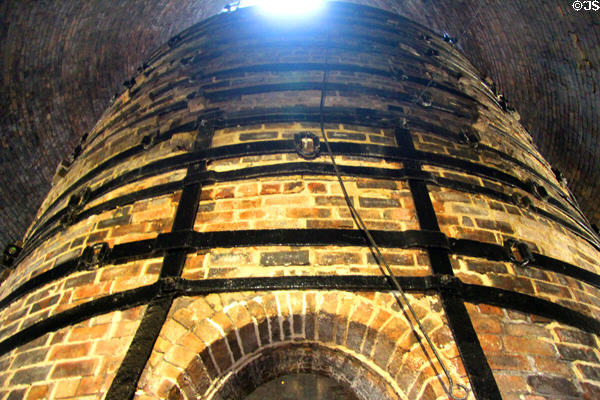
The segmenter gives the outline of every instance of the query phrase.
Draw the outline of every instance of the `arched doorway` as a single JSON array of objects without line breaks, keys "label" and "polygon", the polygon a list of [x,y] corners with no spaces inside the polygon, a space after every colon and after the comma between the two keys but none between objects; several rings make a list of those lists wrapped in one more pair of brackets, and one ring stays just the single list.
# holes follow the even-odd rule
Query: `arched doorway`
[{"label": "arched doorway", "polygon": [[354,355],[340,349],[313,342],[300,342],[298,343],[285,343],[261,349],[247,362],[239,367],[236,371],[213,388],[212,394],[207,397],[217,400],[255,400],[288,399],[335,400],[371,400],[376,399],[389,400],[398,398],[393,388],[382,377]]}]

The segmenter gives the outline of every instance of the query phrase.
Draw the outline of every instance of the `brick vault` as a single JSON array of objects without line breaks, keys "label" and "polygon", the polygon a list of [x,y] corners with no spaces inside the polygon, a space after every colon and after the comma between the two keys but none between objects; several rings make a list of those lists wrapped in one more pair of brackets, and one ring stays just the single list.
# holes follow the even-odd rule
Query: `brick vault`
[{"label": "brick vault", "polygon": [[307,20],[276,23],[247,8],[217,15],[177,35],[152,55],[74,152],[73,162],[60,165],[52,188],[27,233],[23,249],[16,248],[0,289],[0,399],[243,399],[261,385],[283,375],[310,373],[326,376],[357,399],[446,399],[450,398],[491,399],[600,399],[600,321],[600,240],[511,111],[495,95],[449,39],[394,14],[363,6],[332,2],[323,14]]}]

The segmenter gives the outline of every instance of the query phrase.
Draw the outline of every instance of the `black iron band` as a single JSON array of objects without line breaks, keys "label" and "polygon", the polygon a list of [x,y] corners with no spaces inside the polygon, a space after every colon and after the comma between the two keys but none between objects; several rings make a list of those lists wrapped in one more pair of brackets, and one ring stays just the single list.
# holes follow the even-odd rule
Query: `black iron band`
[{"label": "black iron band", "polygon": [[[207,232],[183,231],[161,234],[155,239],[148,239],[116,245],[100,260],[99,264],[117,264],[139,259],[144,259],[163,256],[169,250],[184,250],[187,254],[206,249],[261,246],[364,246],[366,242],[363,235],[358,230],[328,229],[280,229],[276,230],[248,230]],[[486,259],[492,261],[515,262],[506,246],[465,239],[449,238],[439,231],[410,230],[408,231],[370,231],[381,248],[417,248],[421,249],[436,248],[444,249],[455,255]],[[83,256],[66,261],[47,271],[31,278],[0,301],[0,309],[38,288],[78,271],[90,268],[98,268],[98,264],[92,264]],[[566,262],[531,251],[531,258],[526,268],[535,268],[557,273],[574,278],[581,282],[600,288],[600,275]]]},{"label": "black iron band", "polygon": [[[439,292],[447,321],[448,326],[451,330],[476,399],[501,400],[500,392],[469,315],[457,289],[460,285],[460,281],[455,278],[447,247],[431,247],[426,249],[434,275],[445,276],[448,283],[454,282],[454,285],[449,285]],[[409,186],[421,229],[443,234],[440,230],[435,210],[432,203],[427,186],[423,181],[408,179]],[[397,144],[412,155],[417,153],[414,147],[412,136],[407,129],[397,128],[395,132]],[[408,165],[413,169],[421,170],[421,161],[411,160]]]},{"label": "black iron band", "polygon": [[[247,291],[257,292],[287,290],[329,290],[352,291],[394,291],[388,280],[385,276],[350,275],[346,276],[311,276],[265,277],[199,280],[195,281],[178,278],[164,278],[154,284],[102,297],[79,305],[36,323],[14,334],[0,343],[0,356],[45,334],[60,329],[96,316],[145,304],[155,299],[184,296],[199,296],[214,293],[240,292]],[[443,276],[408,277],[397,276],[399,283],[406,292],[435,293],[442,291],[449,291],[467,302],[475,304],[488,304],[529,314],[539,315],[594,334],[600,334],[600,321],[563,306],[528,295],[491,287],[463,283],[455,277]]]},{"label": "black iron band", "polygon": [[[139,379],[148,360],[173,302],[174,295],[166,283],[174,281],[180,277],[186,260],[187,250],[175,248],[167,250],[159,276],[159,281],[163,295],[152,299],[146,310],[134,337],[109,389],[105,398],[111,400],[133,399]],[[172,228],[173,232],[187,231],[191,230],[194,224],[200,199],[201,187],[200,183],[188,183],[184,186],[176,211]],[[186,176],[205,170],[206,164],[204,163],[198,166],[189,167]]]},{"label": "black iron band", "polygon": [[[237,112],[238,118],[231,116],[226,119],[220,118],[214,121],[215,129],[254,123],[282,122],[287,121],[307,121],[318,122],[320,115],[317,110],[302,107],[288,110],[275,109],[271,112],[262,109],[260,114],[255,111],[251,113]],[[383,113],[371,110],[327,109],[324,112],[328,122],[351,123],[364,125],[375,124],[383,127],[393,125],[400,119],[401,115]],[[72,184],[50,205],[34,226],[34,231],[57,203],[62,200],[70,193],[106,169],[117,165],[124,160],[142,151],[144,146],[138,145],[117,154],[96,167]],[[532,168],[509,155],[483,145],[481,147],[524,169],[535,176],[562,196],[564,200],[577,209],[576,205],[552,182],[547,179]],[[420,129],[445,137],[457,140],[457,134],[446,129],[405,116],[410,125],[414,125]],[[213,159],[218,157],[220,152],[229,157],[236,157],[246,154],[237,152],[235,147],[227,146],[218,150],[214,154],[210,154],[210,150],[201,154],[196,154],[196,159]],[[196,130],[195,123],[188,123],[173,128],[156,138],[157,143],[169,139],[176,133]],[[362,154],[378,157],[405,157],[405,154],[389,154],[385,152],[381,154],[371,148],[372,154],[364,153]],[[517,182],[516,186],[531,192],[531,187],[527,183]],[[281,152],[294,151],[294,147],[289,144],[279,148]],[[260,155],[250,142],[248,150],[254,155]],[[354,151],[352,155],[360,155],[369,148],[362,150]],[[468,164],[468,172],[473,171],[473,166]],[[344,156],[344,149],[339,149],[338,153]],[[267,155],[278,149],[268,149]],[[479,171],[479,175],[486,175],[486,171]],[[430,153],[424,153],[424,162]],[[560,202],[554,202],[556,206],[561,206]],[[419,157],[416,153],[412,152],[413,157]],[[445,157],[442,161],[446,162],[449,157]],[[514,177],[512,182],[507,182],[514,185]],[[507,174],[501,176],[506,179]],[[215,118],[214,114],[209,118]]]},{"label": "black iron band", "polygon": [[[173,168],[184,167],[195,161],[234,157],[244,155],[283,153],[296,151],[293,141],[271,141],[267,142],[256,142],[210,149],[200,154],[189,154],[174,157],[156,162],[125,174],[91,191],[90,198],[96,198],[116,188],[140,178],[155,175]],[[447,167],[500,181],[523,190],[535,196],[536,194],[529,183],[522,182],[508,174],[495,169],[470,162],[432,153],[416,152],[417,156],[413,157],[405,150],[397,150],[393,147],[337,142],[331,144],[335,154],[357,156],[371,156],[394,160],[422,162]],[[548,202],[563,212],[576,222],[578,228],[574,231],[595,246],[599,247],[598,241],[585,222],[576,217],[558,200],[549,197]],[[239,179],[235,175],[247,178],[262,176],[274,171],[274,166],[252,169],[219,174],[213,174],[213,180]],[[39,238],[45,229],[59,221],[67,209],[65,208],[46,220],[42,225],[32,232],[29,242],[19,258],[23,259]],[[362,172],[361,176],[370,176],[397,179],[402,178],[402,173],[385,173],[383,169],[376,169],[360,167],[343,167],[350,173]],[[277,166],[281,171],[291,171],[299,167],[309,171],[316,166],[302,165],[295,165],[288,167]],[[509,196],[487,188],[485,191],[504,201],[514,201]],[[435,177],[425,173],[433,183],[440,182],[450,183],[451,180]],[[462,183],[462,190],[477,190],[477,186]],[[545,216],[553,215],[531,205],[532,210]],[[321,173],[332,173],[331,166],[321,165]],[[263,174],[257,174],[262,168]],[[553,221],[560,218],[552,217]],[[456,187],[461,184],[453,183]],[[171,186],[164,186],[164,190]],[[150,189],[146,193],[152,193]],[[133,199],[135,195],[129,195]]]}]

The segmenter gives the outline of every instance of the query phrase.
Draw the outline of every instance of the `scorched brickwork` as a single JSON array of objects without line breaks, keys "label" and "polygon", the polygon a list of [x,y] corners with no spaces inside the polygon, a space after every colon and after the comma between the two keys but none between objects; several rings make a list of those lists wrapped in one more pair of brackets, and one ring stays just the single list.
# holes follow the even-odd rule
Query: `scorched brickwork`
[{"label": "scorched brickwork", "polygon": [[[426,28],[383,10],[335,2],[313,19],[283,25],[247,9],[217,15],[173,37],[142,65],[75,153],[73,164],[59,166],[52,188],[25,237],[24,246],[0,290],[0,399],[241,399],[268,380],[297,371],[325,374],[363,399],[445,399],[450,377],[454,396],[483,400],[599,399],[600,395],[600,239],[587,223],[572,197],[537,151],[515,113],[505,108],[458,49]],[[347,202],[351,202],[368,228],[432,343],[410,329],[415,323],[353,217]],[[327,140],[348,195],[346,200],[329,155]],[[434,362],[432,345],[440,357]]]}]

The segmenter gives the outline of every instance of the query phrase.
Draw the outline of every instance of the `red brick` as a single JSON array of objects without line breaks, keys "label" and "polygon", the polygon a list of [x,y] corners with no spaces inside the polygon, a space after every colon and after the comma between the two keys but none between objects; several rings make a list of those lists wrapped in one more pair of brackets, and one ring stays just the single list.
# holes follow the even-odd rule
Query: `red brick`
[{"label": "red brick", "polygon": [[291,208],[286,210],[286,217],[291,218],[327,218],[331,216],[331,211],[327,209],[315,208]]},{"label": "red brick", "polygon": [[98,325],[90,327],[77,327],[71,330],[69,337],[69,341],[73,342],[77,341],[81,341],[100,338],[104,336],[108,331],[109,327],[108,323],[103,325]]},{"label": "red brick", "polygon": [[49,356],[49,360],[68,359],[82,357],[90,353],[91,345],[91,341],[86,343],[71,344],[61,345],[56,345],[52,347]]},{"label": "red brick", "polygon": [[56,364],[51,375],[52,378],[60,378],[81,376],[85,376],[93,374],[95,368],[95,364],[94,360],[83,360],[64,362]]},{"label": "red brick", "polygon": [[261,186],[260,194],[263,195],[268,195],[281,193],[281,184],[279,183],[262,183]]},{"label": "red brick", "polygon": [[50,387],[47,385],[35,385],[37,386],[32,386],[29,390],[25,398],[27,400],[40,400],[47,399]]},{"label": "red brick", "polygon": [[311,193],[327,193],[326,185],[322,183],[312,182],[310,183],[308,183],[307,187]]},{"label": "red brick", "polygon": [[548,356],[556,356],[557,353],[554,346],[537,338],[525,338],[510,336],[504,336],[503,340],[506,350],[513,353],[522,354],[530,354]]}]

